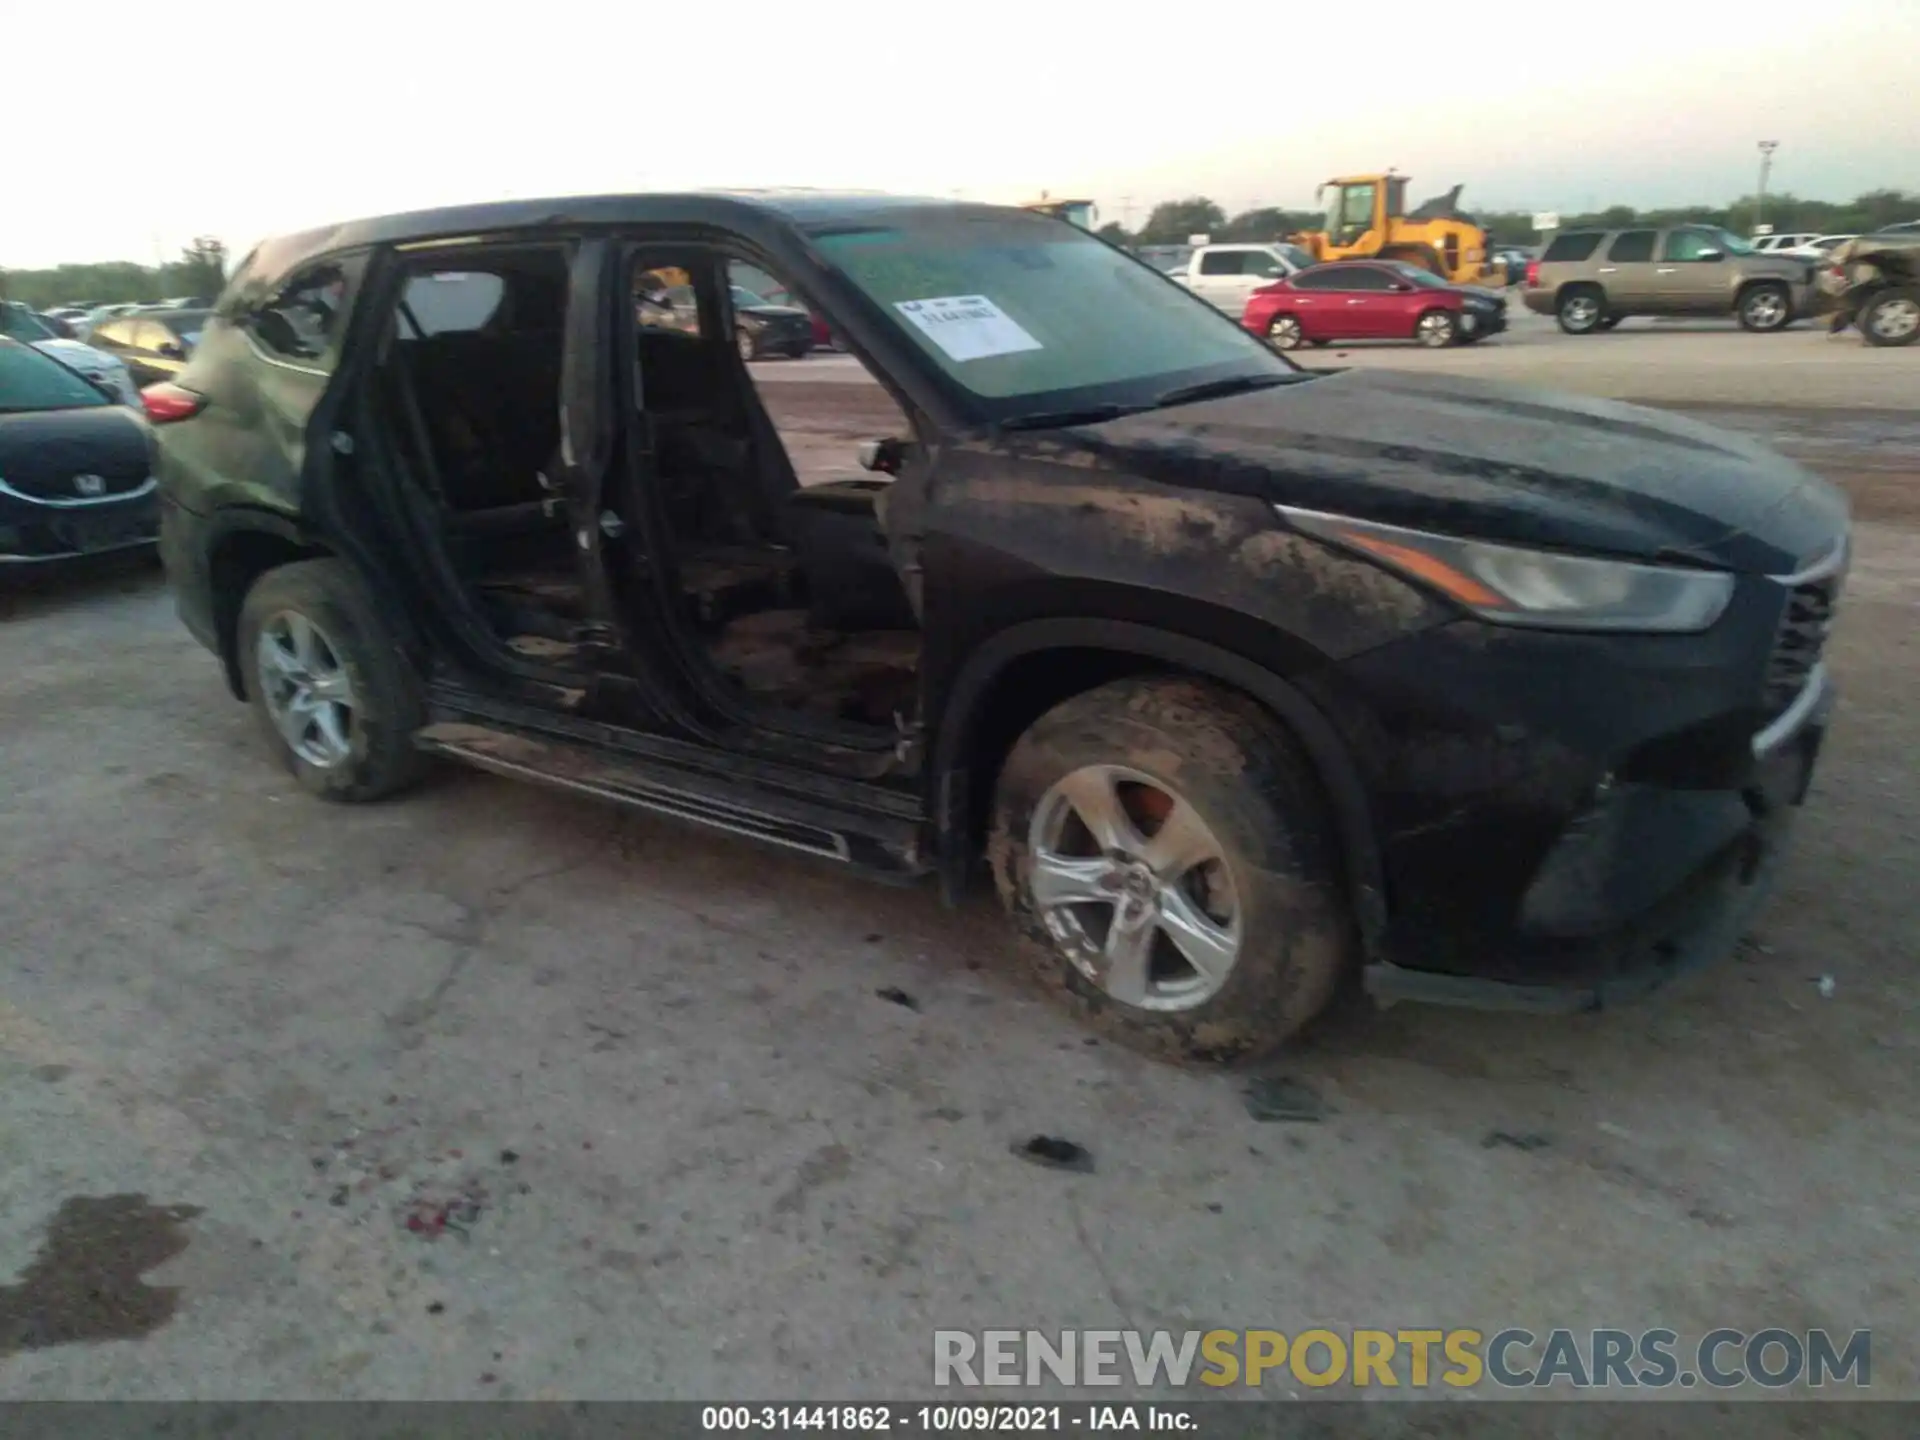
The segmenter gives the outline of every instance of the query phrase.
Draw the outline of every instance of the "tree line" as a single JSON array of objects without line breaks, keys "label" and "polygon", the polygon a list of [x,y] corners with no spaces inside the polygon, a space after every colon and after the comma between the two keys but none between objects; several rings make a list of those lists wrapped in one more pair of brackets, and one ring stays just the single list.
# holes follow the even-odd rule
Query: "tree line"
[{"label": "tree line", "polygon": [[[198,238],[175,261],[158,267],[129,262],[69,264],[38,270],[0,270],[0,299],[17,301],[38,309],[82,301],[94,304],[149,303],[176,296],[212,296],[225,285],[228,256],[218,239]],[[1198,196],[1157,204],[1137,232],[1112,222],[1099,227],[1102,235],[1124,245],[1184,244],[1190,235],[1204,233],[1219,241],[1268,242],[1323,225],[1322,212],[1263,207],[1230,216],[1212,199]],[[1888,224],[1920,218],[1920,193],[1888,188],[1868,191],[1847,202],[1807,200],[1788,194],[1766,196],[1763,215],[1781,232],[1865,233]],[[1721,208],[1707,205],[1645,210],[1623,205],[1560,217],[1563,227],[1708,223],[1742,234],[1750,234],[1762,211],[1757,198],[1749,195]],[[1537,244],[1531,211],[1472,211],[1496,244]]]},{"label": "tree line", "polygon": [[40,310],[71,303],[109,304],[150,303],[181,296],[214,297],[224,288],[227,272],[227,251],[219,240],[203,236],[184,249],[178,260],[157,267],[128,262],[62,265],[40,270],[0,270],[0,300],[15,301]]},{"label": "tree line", "polygon": [[[1263,207],[1230,216],[1213,200],[1197,196],[1157,205],[1139,230],[1131,232],[1117,222],[1100,226],[1100,234],[1121,244],[1184,244],[1191,235],[1205,233],[1217,241],[1270,242],[1300,231],[1323,228],[1322,212]],[[1920,192],[1877,188],[1846,202],[1804,200],[1789,193],[1765,197],[1764,220],[1780,232],[1865,233],[1889,224],[1920,218]],[[1757,197],[1747,195],[1727,206],[1697,206],[1642,210],[1620,204],[1592,212],[1560,215],[1562,228],[1701,223],[1721,226],[1739,235],[1750,234],[1762,211]],[[1540,238],[1533,226],[1533,211],[1479,211],[1469,205],[1465,208],[1487,229],[1495,244],[1536,244]]]}]

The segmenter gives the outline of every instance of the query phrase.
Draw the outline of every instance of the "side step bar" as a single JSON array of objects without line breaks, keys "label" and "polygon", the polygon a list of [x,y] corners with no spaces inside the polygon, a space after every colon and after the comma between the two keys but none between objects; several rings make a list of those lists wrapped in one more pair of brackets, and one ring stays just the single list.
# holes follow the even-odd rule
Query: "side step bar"
[{"label": "side step bar", "polygon": [[423,727],[414,737],[418,747],[509,778],[526,780],[673,817],[833,861],[897,881],[912,881],[932,869],[922,854],[921,827],[914,822],[726,783],[701,773],[501,725],[445,720]]}]

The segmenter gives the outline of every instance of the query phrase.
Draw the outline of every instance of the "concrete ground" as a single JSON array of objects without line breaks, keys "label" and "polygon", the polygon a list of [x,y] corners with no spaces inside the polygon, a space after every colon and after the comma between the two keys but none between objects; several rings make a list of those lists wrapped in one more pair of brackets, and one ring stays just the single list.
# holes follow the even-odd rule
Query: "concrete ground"
[{"label": "concrete ground", "polygon": [[[1845,695],[1781,891],[1735,959],[1633,1009],[1573,1019],[1351,1006],[1275,1067],[1325,1103],[1318,1123],[1257,1123],[1243,1101],[1244,1077],[1170,1070],[1089,1040],[1015,975],[989,895],[947,914],[930,893],[878,888],[776,851],[458,770],[397,803],[339,809],[306,798],[276,765],[145,567],[51,583],[12,596],[0,643],[0,1397],[896,1397],[928,1393],[935,1328],[1443,1326],[1875,1329],[1874,1392],[1920,1396],[1912,1157],[1920,1147],[1913,937],[1920,932],[1920,649],[1920,420],[1797,410],[1920,377],[1920,356],[1809,337],[1646,333],[1576,341],[1517,333],[1478,350],[1382,358],[1609,392],[1644,383],[1593,357],[1644,353],[1682,400],[1766,433],[1848,485],[1860,516],[1858,560],[1832,657]],[[844,360],[759,366],[781,413],[821,455],[868,423]],[[1036,1169],[1009,1151],[1035,1132],[1071,1138],[1094,1154],[1092,1175]]]}]

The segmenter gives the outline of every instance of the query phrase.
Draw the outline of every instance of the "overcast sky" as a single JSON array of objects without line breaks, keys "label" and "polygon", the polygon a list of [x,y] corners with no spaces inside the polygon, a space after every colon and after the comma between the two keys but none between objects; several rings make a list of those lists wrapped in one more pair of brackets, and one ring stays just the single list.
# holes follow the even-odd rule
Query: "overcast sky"
[{"label": "overcast sky", "polygon": [[855,187],[1016,202],[1046,191],[1095,197],[1104,219],[1142,220],[1153,202],[1203,192],[1229,209],[1312,205],[1315,184],[1335,174],[1399,168],[1417,200],[1463,182],[1467,207],[1553,209],[1731,199],[1755,187],[1760,139],[1779,141],[1770,189],[1839,200],[1880,184],[1920,189],[1920,0],[1607,0],[1603,6],[1497,2],[1478,7],[1426,3],[1193,5],[1052,0],[818,0],[687,9],[591,0],[291,4],[200,0],[182,9],[109,1],[0,0],[9,63],[0,173],[0,266],[170,255],[198,232],[242,249],[264,234],[368,214],[483,198],[715,186]]}]

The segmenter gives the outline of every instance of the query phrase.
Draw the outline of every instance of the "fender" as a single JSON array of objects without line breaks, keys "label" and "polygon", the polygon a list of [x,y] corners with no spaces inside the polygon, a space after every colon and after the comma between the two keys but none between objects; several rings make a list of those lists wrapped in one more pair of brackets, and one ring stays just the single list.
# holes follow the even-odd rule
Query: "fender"
[{"label": "fender", "polygon": [[294,515],[269,507],[236,503],[219,506],[206,519],[206,535],[202,550],[207,568],[207,582],[221,645],[220,657],[229,687],[236,699],[245,701],[245,689],[234,647],[233,622],[237,617],[240,600],[235,596],[231,615],[223,612],[219,595],[211,593],[213,580],[211,560],[224,541],[240,535],[263,535],[278,539],[313,556],[334,556],[350,564],[361,583],[371,591],[384,617],[395,630],[395,637],[410,658],[418,655],[422,642],[411,607],[382,580],[380,568],[362,547],[350,540],[326,533]]},{"label": "fender", "polygon": [[1255,697],[1289,726],[1316,767],[1331,803],[1365,955],[1377,956],[1385,927],[1384,876],[1378,842],[1362,785],[1350,754],[1321,710],[1298,689],[1270,671],[1229,650],[1178,633],[1129,622],[1087,618],[1058,618],[1016,624],[1000,631],[974,651],[957,676],[943,711],[933,757],[935,839],[943,900],[958,904],[971,860],[968,769],[962,758],[970,747],[979,713],[999,674],[1018,657],[1050,649],[1100,649],[1153,658],[1225,682]]}]

